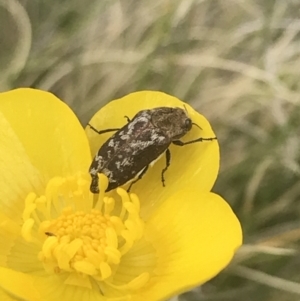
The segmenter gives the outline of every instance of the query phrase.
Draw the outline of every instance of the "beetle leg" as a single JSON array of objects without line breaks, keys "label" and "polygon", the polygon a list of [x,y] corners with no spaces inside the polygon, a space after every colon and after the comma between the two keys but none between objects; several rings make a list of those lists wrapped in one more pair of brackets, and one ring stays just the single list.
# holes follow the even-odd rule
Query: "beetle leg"
[{"label": "beetle leg", "polygon": [[[88,122],[88,126],[94,131],[99,134],[102,134],[114,131],[117,131],[121,129],[119,128],[115,128],[102,130],[100,131],[95,128],[90,124]],[[128,123],[132,121],[131,120],[128,116],[124,116],[124,119],[125,117]]]},{"label": "beetle leg", "polygon": [[131,119],[127,116],[125,114],[124,119],[125,117],[128,123],[131,122]]},{"label": "beetle leg", "polygon": [[149,166],[148,164],[140,173],[136,179],[135,180],[131,182],[129,188],[128,187],[127,192],[130,192],[130,190],[133,184],[140,180],[144,175],[146,172]]},{"label": "beetle leg", "polygon": [[91,183],[90,187],[90,191],[95,194],[98,194],[99,192],[99,188],[98,183],[99,179],[98,175],[94,175],[93,174]]},{"label": "beetle leg", "polygon": [[121,128],[117,128],[107,129],[99,131],[91,125],[89,124],[87,125],[94,131],[99,134],[103,134],[108,132],[117,131]]},{"label": "beetle leg", "polygon": [[161,179],[163,187],[165,187],[165,181],[164,174],[167,170],[170,165],[171,158],[171,154],[169,149],[167,149],[165,153],[166,155],[166,165],[164,169],[162,170],[161,175]]},{"label": "beetle leg", "polygon": [[178,140],[176,140],[172,141],[173,144],[179,146],[183,146],[188,144],[192,144],[198,142],[208,141],[212,141],[217,139],[217,137],[207,138],[201,138],[203,137],[193,140],[185,142]]}]

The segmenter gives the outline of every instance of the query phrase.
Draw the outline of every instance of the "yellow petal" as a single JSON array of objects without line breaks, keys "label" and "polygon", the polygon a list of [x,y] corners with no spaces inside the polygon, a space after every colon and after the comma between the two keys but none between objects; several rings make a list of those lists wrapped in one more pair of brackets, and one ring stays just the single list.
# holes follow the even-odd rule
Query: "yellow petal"
[{"label": "yellow petal", "polygon": [[[189,187],[198,187],[199,190],[210,191],[215,181],[219,167],[219,148],[216,140],[211,142],[201,142],[188,145],[182,147],[173,145],[170,146],[171,156],[171,164],[168,170],[165,174],[166,187],[162,188],[161,177],[161,171],[166,165],[164,156],[150,168],[142,179],[132,187],[132,191],[138,194],[141,200],[143,206],[147,205],[147,208],[142,209],[147,213],[157,200],[161,200],[180,189],[185,189],[189,184]],[[111,128],[122,128],[127,122],[124,116],[131,118],[139,111],[162,106],[186,108],[193,122],[200,126],[202,130],[195,126],[192,129],[182,140],[188,141],[202,137],[208,138],[215,137],[215,135],[206,119],[187,104],[174,97],[161,92],[153,91],[143,91],[130,94],[122,98],[111,102],[98,111],[89,123],[99,130]],[[86,132],[90,142],[92,156],[94,156],[100,147],[114,132],[99,135],[87,127]]]},{"label": "yellow petal", "polygon": [[[73,301],[110,301],[105,296],[104,298],[99,289],[87,289],[79,286],[69,285],[64,283],[67,277],[66,275],[61,276],[59,275],[45,275],[42,277],[34,276],[14,271],[0,267],[0,298],[1,296],[1,289],[10,297],[14,297],[12,300],[41,301],[52,301],[56,300]],[[125,298],[116,299],[116,301],[129,301],[128,297],[123,297]]]},{"label": "yellow petal", "polygon": [[171,296],[188,290],[209,280],[222,270],[231,260],[236,250],[242,244],[242,231],[238,220],[227,203],[219,196],[212,193],[202,193],[198,191],[181,191],[166,201],[155,213],[150,219],[147,224],[146,231],[146,237],[152,244],[157,251],[158,263],[158,267],[155,272],[156,277],[152,277],[152,281],[148,287],[142,290],[140,295],[136,296],[133,300],[135,301],[142,300],[147,301],[158,300],[164,300]]},{"label": "yellow petal", "polygon": [[16,299],[12,296],[10,295],[6,292],[0,289],[0,300],[3,301],[16,301]]},{"label": "yellow petal", "polygon": [[[44,91],[26,88],[22,88],[0,94],[0,111],[8,122],[26,151],[32,165],[36,168],[48,179],[54,176],[71,174],[78,171],[87,171],[90,161],[90,152],[87,140],[83,130],[77,118],[67,105],[61,101],[52,94]],[[11,169],[18,170],[18,164],[6,167]],[[9,152],[11,153],[15,152],[13,148]],[[31,175],[18,175],[27,177]]]},{"label": "yellow petal", "polygon": [[[65,283],[69,275],[54,275],[56,276],[40,277],[36,277],[34,284],[36,289],[40,293],[41,297],[40,301],[54,301],[58,300],[71,301],[109,301],[109,299],[103,296],[99,287],[95,286],[94,289],[90,289],[83,287],[74,285],[66,284]],[[120,299],[120,301],[129,301],[126,297],[125,299]],[[112,301],[119,301],[118,299]],[[89,278],[86,279],[89,281]]]},{"label": "yellow petal", "polygon": [[[37,191],[42,188],[44,179],[37,169],[33,166],[23,146],[18,137],[13,130],[7,120],[0,110],[0,171],[1,169],[0,178],[0,212],[18,223],[20,223],[22,211],[24,206],[24,200],[29,191]],[[0,95],[0,107],[1,105],[1,93]],[[1,219],[3,222],[3,217]]]},{"label": "yellow petal", "polygon": [[[20,238],[21,229],[20,225],[16,223],[0,211],[0,262],[0,266],[4,266],[7,267],[8,263],[8,258],[11,254],[11,250],[15,245],[16,241]],[[20,256],[23,257],[23,254]]]},{"label": "yellow petal", "polygon": [[[6,299],[0,299],[3,300],[20,300],[37,301],[41,301],[42,299],[38,293],[33,283],[33,277],[29,276],[29,275],[14,271],[6,268],[0,267],[0,290],[5,297],[6,294]],[[0,293],[0,297],[2,298],[1,293]]]}]

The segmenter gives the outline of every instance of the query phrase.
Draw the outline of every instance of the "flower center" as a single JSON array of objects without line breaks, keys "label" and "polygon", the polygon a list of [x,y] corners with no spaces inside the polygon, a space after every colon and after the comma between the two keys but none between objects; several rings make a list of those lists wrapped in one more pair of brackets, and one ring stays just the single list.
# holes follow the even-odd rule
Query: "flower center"
[{"label": "flower center", "polygon": [[[45,194],[39,197],[31,192],[26,199],[23,215],[24,223],[22,229],[23,238],[29,242],[35,243],[41,246],[38,257],[47,272],[57,276],[65,276],[63,283],[91,288],[96,284],[100,292],[107,291],[107,287],[118,291],[123,290],[135,290],[144,286],[148,281],[156,260],[153,248],[143,239],[144,223],[139,215],[140,206],[138,197],[120,188],[116,189],[118,200],[104,195],[108,183],[106,176],[100,175],[100,192],[98,196],[89,193],[89,180],[80,175],[68,178],[54,178],[48,183]],[[138,260],[134,260],[135,257],[129,254],[138,254],[135,249],[144,251],[143,257],[145,269],[141,270]],[[128,264],[130,261],[132,266],[127,278],[124,278],[124,264]],[[132,269],[137,271],[132,273]]]}]

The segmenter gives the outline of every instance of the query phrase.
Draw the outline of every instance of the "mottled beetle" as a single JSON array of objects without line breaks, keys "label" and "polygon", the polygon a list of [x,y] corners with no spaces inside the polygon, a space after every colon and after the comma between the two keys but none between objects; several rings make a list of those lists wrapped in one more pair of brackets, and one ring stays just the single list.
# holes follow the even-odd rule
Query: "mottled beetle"
[{"label": "mottled beetle", "polygon": [[191,141],[185,142],[178,140],[189,132],[194,124],[183,109],[176,107],[158,107],[153,109],[143,110],[137,113],[131,121],[127,116],[128,123],[120,129],[108,129],[99,131],[89,124],[90,128],[99,134],[115,131],[118,131],[104,143],[98,151],[91,164],[89,171],[92,178],[90,189],[92,193],[99,193],[98,180],[98,173],[103,173],[108,177],[109,183],[106,191],[110,191],[132,180],[129,190],[134,183],[141,179],[151,164],[153,164],[165,151],[166,157],[166,165],[161,174],[161,179],[164,187],[164,175],[170,164],[171,155],[169,148],[170,144],[181,146],[197,142],[215,140],[217,137],[207,138],[199,138]]}]

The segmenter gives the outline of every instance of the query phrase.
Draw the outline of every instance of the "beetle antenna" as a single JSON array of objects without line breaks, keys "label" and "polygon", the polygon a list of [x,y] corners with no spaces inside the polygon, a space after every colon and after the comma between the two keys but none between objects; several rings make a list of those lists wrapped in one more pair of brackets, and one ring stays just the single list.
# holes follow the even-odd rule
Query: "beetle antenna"
[{"label": "beetle antenna", "polygon": [[[200,126],[195,123],[192,123],[192,125],[194,125],[200,129],[203,130]],[[186,106],[186,105],[183,105],[184,108],[188,116],[188,112]]]}]

